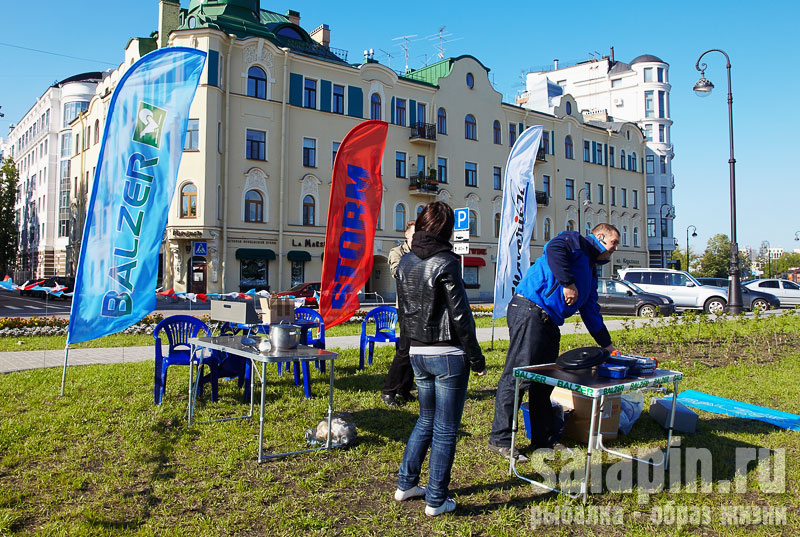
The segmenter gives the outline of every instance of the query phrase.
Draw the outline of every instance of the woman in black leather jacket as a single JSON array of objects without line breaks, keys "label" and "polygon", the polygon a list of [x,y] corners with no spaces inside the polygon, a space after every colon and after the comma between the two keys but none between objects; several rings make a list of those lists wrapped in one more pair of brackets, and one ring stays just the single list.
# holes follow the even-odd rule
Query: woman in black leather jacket
[{"label": "woman in black leather jacket", "polygon": [[[455,510],[456,503],[447,496],[455,450],[457,434],[463,412],[470,369],[480,375],[485,375],[485,360],[476,337],[474,321],[464,287],[459,259],[453,252],[449,239],[453,229],[454,213],[448,204],[436,201],[426,205],[418,215],[410,253],[403,256],[397,270],[401,331],[410,338],[410,358],[414,371],[420,409],[419,418],[407,444],[399,471],[398,488],[394,496],[397,501],[426,496],[426,515],[434,516]],[[421,464],[430,448],[428,488],[419,486]]]}]

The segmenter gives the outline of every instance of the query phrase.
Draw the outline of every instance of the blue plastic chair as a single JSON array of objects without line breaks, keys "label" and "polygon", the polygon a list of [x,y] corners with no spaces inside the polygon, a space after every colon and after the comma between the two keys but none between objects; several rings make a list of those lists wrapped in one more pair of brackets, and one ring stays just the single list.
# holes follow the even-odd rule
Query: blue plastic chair
[{"label": "blue plastic chair", "polygon": [[[380,343],[385,342],[396,342],[399,338],[395,330],[398,317],[396,308],[392,306],[381,306],[370,311],[365,317],[361,326],[359,364],[359,370],[364,369],[364,353],[368,344],[368,364],[372,366],[374,346],[376,342]],[[374,323],[376,328],[374,334],[368,334],[367,332],[370,321]]]},{"label": "blue plastic chair", "polygon": [[[305,339],[300,342],[305,345],[325,350],[325,326],[322,316],[316,311],[312,309],[304,307],[299,307],[295,309],[295,321],[316,322],[318,327],[304,330]],[[315,328],[317,332],[317,338],[313,337]]]},{"label": "blue plastic chair", "polygon": [[[250,403],[251,371],[251,361],[243,357],[236,355],[225,353],[222,357],[220,355],[218,377],[223,378],[231,377],[237,379],[237,386],[244,389],[243,399],[245,403]],[[234,323],[224,322],[220,328],[220,336],[229,335],[251,335],[253,330],[250,326]],[[255,331],[257,332],[262,331],[259,326]]]},{"label": "blue plastic chair", "polygon": [[[202,330],[205,335],[211,335],[211,331],[205,323],[194,317],[186,315],[176,315],[167,318],[158,323],[153,332],[155,349],[154,386],[154,404],[161,404],[165,389],[168,368],[172,365],[182,365],[187,366],[191,364],[191,346],[187,340],[196,337]],[[214,352],[207,356],[202,356],[201,353],[208,352],[201,349],[194,357],[195,362],[199,365],[198,374],[201,379],[197,395],[202,395],[203,386],[208,377],[202,377],[202,369],[204,365],[209,365],[212,394],[212,401],[217,401],[218,389],[218,369],[219,359],[218,354]],[[162,343],[160,338],[161,332],[165,333],[168,343],[168,349],[166,357],[162,355]]]}]

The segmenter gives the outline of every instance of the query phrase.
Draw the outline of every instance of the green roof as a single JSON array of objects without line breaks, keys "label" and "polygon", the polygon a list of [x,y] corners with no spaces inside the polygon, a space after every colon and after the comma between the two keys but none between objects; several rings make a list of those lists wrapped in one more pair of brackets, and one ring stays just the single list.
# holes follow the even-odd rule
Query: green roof
[{"label": "green roof", "polygon": [[402,75],[402,78],[409,79],[433,85],[438,85],[438,80],[449,75],[452,70],[454,62],[453,58],[447,58],[429,66],[423,68],[408,72]]}]

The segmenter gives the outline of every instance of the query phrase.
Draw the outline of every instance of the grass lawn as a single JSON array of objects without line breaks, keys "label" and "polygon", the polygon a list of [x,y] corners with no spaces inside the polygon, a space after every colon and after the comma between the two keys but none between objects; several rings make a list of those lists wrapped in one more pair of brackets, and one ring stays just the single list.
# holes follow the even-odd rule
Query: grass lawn
[{"label": "grass lawn", "polygon": [[[589,507],[600,513],[610,510],[611,518],[596,523],[548,525],[547,512],[587,513],[577,501],[541,491],[508,474],[508,464],[485,447],[493,415],[494,393],[503,365],[507,343],[499,340],[492,351],[485,345],[489,375],[472,377],[452,474],[451,493],[458,503],[456,513],[431,519],[424,516],[424,501],[414,500],[399,504],[392,499],[398,466],[418,410],[416,402],[394,410],[382,406],[378,395],[391,358],[392,346],[378,346],[375,366],[357,372],[357,350],[344,350],[336,365],[335,408],[352,413],[360,438],[350,449],[301,455],[260,464],[256,462],[258,419],[186,426],[186,372],[180,367],[171,372],[163,405],[154,407],[152,362],[76,367],[69,374],[66,397],[59,399],[60,368],[0,374],[0,535],[205,535],[370,535],[403,537],[421,535],[643,535],[798,535],[800,433],[757,422],[701,412],[697,434],[683,436],[670,466],[679,470],[671,489],[646,493],[646,473],[633,466],[633,489],[630,493],[606,491],[590,496]],[[618,348],[659,358],[661,366],[684,371],[683,387],[800,414],[796,379],[800,378],[800,316],[793,314],[723,323],[672,321],[661,327],[622,330],[613,334]],[[265,451],[287,451],[303,447],[303,432],[323,417],[327,406],[327,380],[317,372],[313,380],[314,398],[306,401],[287,375],[279,379],[271,367],[266,397]],[[744,493],[726,492],[720,481],[734,482],[736,448],[783,450],[768,456],[765,467],[783,478],[783,491],[762,490],[755,462],[749,466]],[[666,434],[645,412],[629,434],[609,444],[614,448],[646,453],[663,445]],[[219,403],[211,403],[207,394],[198,405],[198,420],[242,413],[244,408],[233,382],[222,382]],[[691,493],[684,485],[695,485],[687,460],[691,447],[709,450],[711,491]],[[784,525],[743,524],[766,512],[761,508],[785,509]],[[590,344],[587,336],[563,336],[561,350]],[[601,470],[605,477],[618,459],[606,455]],[[520,471],[534,475],[541,464],[520,464]],[[737,519],[730,518],[732,507],[739,507]],[[547,462],[558,470],[564,461]],[[653,395],[645,393],[645,409]]]}]

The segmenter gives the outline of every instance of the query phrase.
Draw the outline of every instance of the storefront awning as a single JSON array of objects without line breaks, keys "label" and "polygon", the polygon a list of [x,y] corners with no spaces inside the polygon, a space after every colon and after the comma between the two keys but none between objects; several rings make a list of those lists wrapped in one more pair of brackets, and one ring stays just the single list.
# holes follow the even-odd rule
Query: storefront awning
[{"label": "storefront awning", "polygon": [[236,260],[276,260],[276,255],[274,251],[270,249],[262,249],[240,248],[236,250]]},{"label": "storefront awning", "polygon": [[295,262],[307,262],[311,261],[311,255],[309,252],[303,251],[294,250],[287,253],[287,260]]},{"label": "storefront awning", "polygon": [[464,256],[464,266],[485,266],[486,264],[485,260],[481,257],[469,256]]}]

